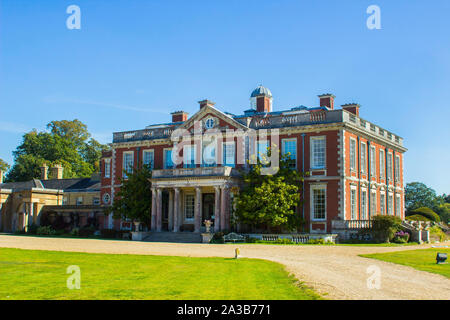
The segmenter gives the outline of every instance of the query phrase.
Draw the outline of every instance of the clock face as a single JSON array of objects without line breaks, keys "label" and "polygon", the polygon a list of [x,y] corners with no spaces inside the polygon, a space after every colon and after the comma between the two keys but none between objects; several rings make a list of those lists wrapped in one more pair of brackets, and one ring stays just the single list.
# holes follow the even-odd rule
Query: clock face
[{"label": "clock face", "polygon": [[214,126],[214,122],[215,122],[213,118],[210,118],[205,121],[205,125],[206,129],[212,129]]}]

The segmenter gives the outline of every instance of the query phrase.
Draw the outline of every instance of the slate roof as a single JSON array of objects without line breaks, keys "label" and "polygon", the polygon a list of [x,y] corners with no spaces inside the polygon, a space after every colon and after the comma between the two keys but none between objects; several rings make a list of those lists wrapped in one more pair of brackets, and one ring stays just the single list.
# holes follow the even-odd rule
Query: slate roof
[{"label": "slate roof", "polygon": [[52,189],[63,190],[68,192],[73,191],[96,191],[100,190],[100,180],[96,178],[77,178],[73,179],[53,179],[45,180],[33,179],[28,181],[22,182],[16,182],[6,183],[0,184],[0,189],[12,189],[12,190],[37,188],[44,189]]}]

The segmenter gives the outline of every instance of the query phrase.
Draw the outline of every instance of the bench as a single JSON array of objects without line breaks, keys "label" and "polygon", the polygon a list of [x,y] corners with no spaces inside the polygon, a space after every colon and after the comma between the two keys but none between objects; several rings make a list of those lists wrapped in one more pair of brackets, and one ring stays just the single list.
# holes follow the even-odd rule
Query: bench
[{"label": "bench", "polygon": [[245,241],[245,237],[241,235],[234,233],[230,233],[224,236],[224,241],[227,242],[243,242]]}]

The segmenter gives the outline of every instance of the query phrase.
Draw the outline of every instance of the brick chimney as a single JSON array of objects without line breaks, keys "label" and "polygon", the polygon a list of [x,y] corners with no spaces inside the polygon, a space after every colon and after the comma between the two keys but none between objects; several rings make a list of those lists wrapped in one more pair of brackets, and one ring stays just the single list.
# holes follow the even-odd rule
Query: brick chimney
[{"label": "brick chimney", "polygon": [[332,110],[334,109],[334,101],[335,97],[333,94],[327,93],[328,94],[323,94],[318,96],[320,99],[320,107],[324,106]]},{"label": "brick chimney", "polygon": [[216,104],[215,103],[209,100],[206,99],[198,102],[200,105],[200,109],[201,109],[206,106],[208,106],[212,107]]},{"label": "brick chimney", "polygon": [[349,103],[351,104],[346,104],[342,105],[342,109],[352,113],[356,115],[357,116],[359,116],[359,113],[360,105],[356,103]]},{"label": "brick chimney", "polygon": [[40,167],[41,173],[41,178],[39,179],[43,180],[47,180],[48,176],[48,167],[45,163]]},{"label": "brick chimney", "polygon": [[176,111],[172,113],[171,112],[172,118],[172,122],[182,122],[187,121],[188,117],[188,113],[183,111]]},{"label": "brick chimney", "polygon": [[62,165],[58,164],[56,164],[50,169],[52,178],[55,179],[63,179],[63,169]]}]

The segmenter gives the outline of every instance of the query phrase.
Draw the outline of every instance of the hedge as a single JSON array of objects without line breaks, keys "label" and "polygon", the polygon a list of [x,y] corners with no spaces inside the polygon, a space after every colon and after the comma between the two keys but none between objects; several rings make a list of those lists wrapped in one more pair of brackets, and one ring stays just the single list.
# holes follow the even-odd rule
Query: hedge
[{"label": "hedge", "polygon": [[416,215],[420,215],[432,221],[439,222],[441,221],[439,215],[438,215],[431,209],[427,207],[422,207],[411,211],[409,215],[408,213],[408,216]]}]

